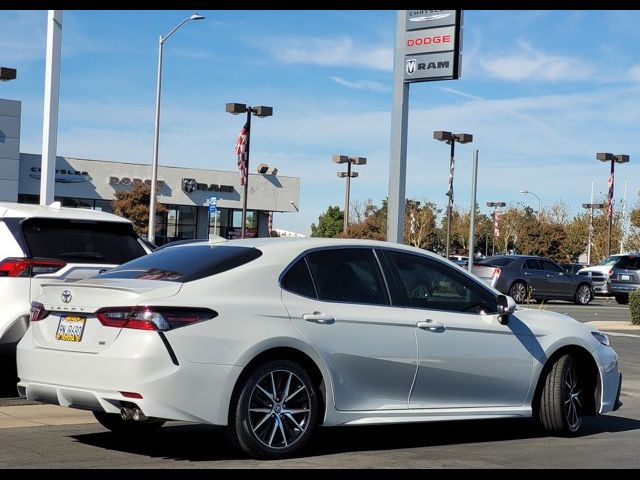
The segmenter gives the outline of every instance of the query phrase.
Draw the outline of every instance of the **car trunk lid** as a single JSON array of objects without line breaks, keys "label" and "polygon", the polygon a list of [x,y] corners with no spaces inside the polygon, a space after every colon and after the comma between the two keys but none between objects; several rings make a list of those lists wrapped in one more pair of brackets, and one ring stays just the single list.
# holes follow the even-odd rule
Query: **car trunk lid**
[{"label": "car trunk lid", "polygon": [[105,326],[97,319],[96,311],[105,307],[133,306],[172,296],[179,292],[182,283],[158,281],[154,280],[104,279],[92,279],[84,282],[68,283],[55,283],[42,285],[42,291],[36,300],[50,313],[42,320],[31,323],[33,343],[38,347],[59,350],[89,353],[99,353],[113,343],[121,332],[121,328]]}]

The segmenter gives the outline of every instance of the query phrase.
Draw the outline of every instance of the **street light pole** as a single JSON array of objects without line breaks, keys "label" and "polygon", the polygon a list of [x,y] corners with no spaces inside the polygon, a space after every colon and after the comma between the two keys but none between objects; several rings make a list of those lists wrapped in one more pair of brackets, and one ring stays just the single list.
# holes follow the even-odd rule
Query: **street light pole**
[{"label": "street light pole", "polygon": [[249,169],[250,153],[251,124],[251,117],[252,111],[251,107],[247,107],[247,117],[246,121],[247,129],[246,154],[246,168],[247,174],[244,182],[243,199],[242,219],[241,220],[242,223],[241,228],[241,238],[244,239],[245,238],[246,226],[247,204],[248,200],[248,183],[249,177],[248,173]]},{"label": "street light pole", "polygon": [[528,194],[533,195],[536,199],[537,197],[539,207],[538,210],[538,218],[540,218],[541,212],[541,200],[539,196],[532,192],[526,189],[522,189],[520,193],[524,194]]},{"label": "street light pole", "polygon": [[613,211],[614,179],[615,167],[615,163],[628,163],[630,159],[629,155],[621,154],[616,155],[609,153],[596,153],[596,159],[603,162],[611,161],[609,182],[608,199],[608,256],[611,255],[612,231]]},{"label": "street light pole", "polygon": [[454,134],[447,131],[433,131],[433,137],[434,139],[445,142],[450,145],[450,163],[449,184],[447,194],[444,194],[448,196],[447,217],[447,227],[445,257],[448,259],[450,251],[450,238],[453,198],[453,185],[455,161],[455,142],[463,143],[469,143],[473,141],[473,135],[464,133]]},{"label": "street light pole", "polygon": [[164,43],[181,27],[190,20],[201,20],[206,17],[194,14],[186,18],[170,31],[166,36],[160,35],[158,43],[158,56],[157,83],[156,100],[154,122],[154,142],[153,147],[152,170],[151,189],[150,193],[149,214],[148,238],[151,243],[155,243],[156,207],[156,199],[158,160],[160,114],[161,86],[162,70],[163,48]]},{"label": "street light pole", "polygon": [[475,226],[476,200],[477,177],[478,159],[478,151],[476,148],[473,155],[472,172],[472,196],[470,218],[469,248],[468,257],[469,257],[468,266],[468,271],[472,272],[475,244],[475,232],[474,234]]},{"label": "street light pole", "polygon": [[337,176],[340,178],[346,178],[345,199],[343,231],[346,234],[348,228],[350,195],[350,179],[358,177],[358,172],[352,172],[351,164],[358,165],[365,165],[368,160],[364,157],[350,157],[342,155],[333,155],[333,162],[338,164],[347,163],[347,172],[337,172]]}]

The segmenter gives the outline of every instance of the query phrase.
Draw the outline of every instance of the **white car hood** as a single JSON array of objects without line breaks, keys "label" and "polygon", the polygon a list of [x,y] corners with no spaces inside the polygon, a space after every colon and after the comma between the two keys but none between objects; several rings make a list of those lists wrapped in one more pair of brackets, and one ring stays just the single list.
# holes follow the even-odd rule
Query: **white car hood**
[{"label": "white car hood", "polygon": [[552,333],[556,335],[561,331],[565,334],[570,334],[578,335],[584,333],[587,326],[567,315],[561,313],[535,308],[518,308],[513,315],[527,326],[534,335],[546,335]]}]

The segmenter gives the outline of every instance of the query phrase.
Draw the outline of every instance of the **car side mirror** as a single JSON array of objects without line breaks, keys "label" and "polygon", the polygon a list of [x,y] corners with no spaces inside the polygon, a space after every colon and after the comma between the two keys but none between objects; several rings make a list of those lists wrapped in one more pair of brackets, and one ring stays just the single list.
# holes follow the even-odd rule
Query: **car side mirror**
[{"label": "car side mirror", "polygon": [[509,317],[515,310],[517,305],[515,301],[510,296],[500,295],[497,297],[498,319],[499,322],[504,325],[508,324]]}]

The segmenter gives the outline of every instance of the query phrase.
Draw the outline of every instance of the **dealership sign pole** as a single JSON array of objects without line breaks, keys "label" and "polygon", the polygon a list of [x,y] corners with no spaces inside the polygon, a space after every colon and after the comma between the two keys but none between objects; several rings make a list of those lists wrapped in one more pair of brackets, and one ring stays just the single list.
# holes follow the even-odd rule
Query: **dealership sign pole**
[{"label": "dealership sign pole", "polygon": [[406,183],[406,159],[409,87],[410,83],[419,82],[458,79],[461,71],[462,10],[398,10],[396,22],[396,37],[394,59],[393,99],[391,121],[391,145],[388,206],[387,233],[388,241],[402,243]]}]

